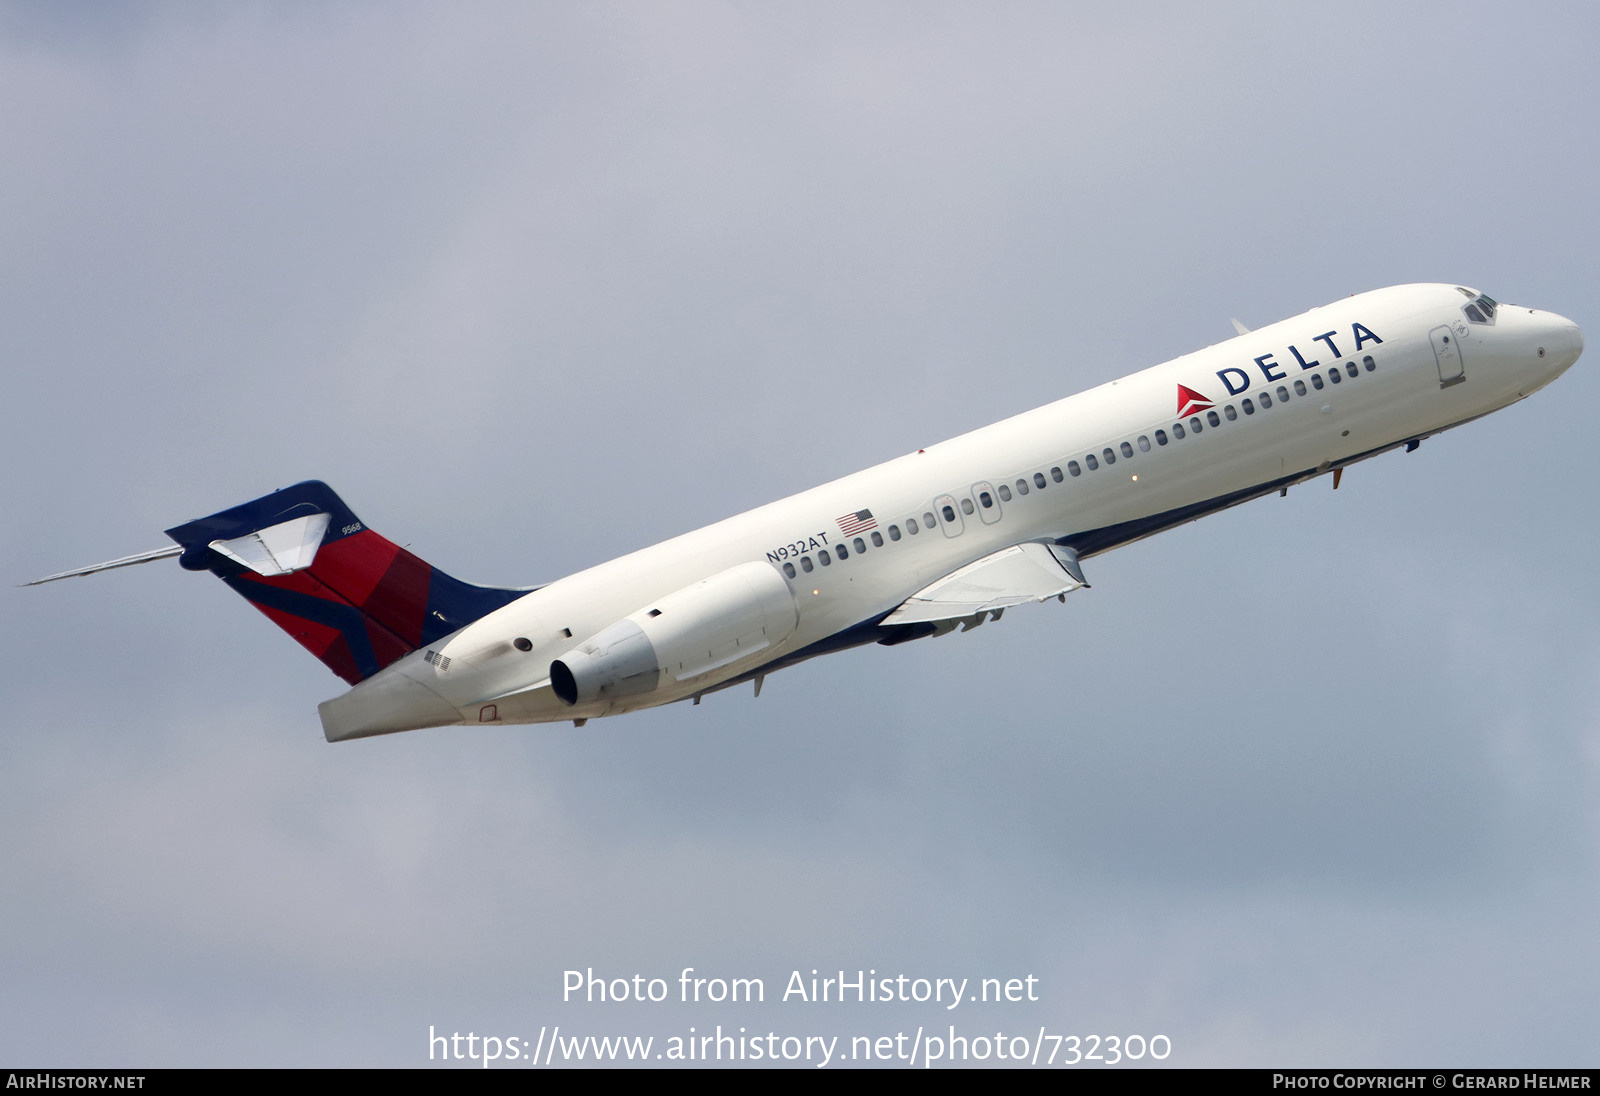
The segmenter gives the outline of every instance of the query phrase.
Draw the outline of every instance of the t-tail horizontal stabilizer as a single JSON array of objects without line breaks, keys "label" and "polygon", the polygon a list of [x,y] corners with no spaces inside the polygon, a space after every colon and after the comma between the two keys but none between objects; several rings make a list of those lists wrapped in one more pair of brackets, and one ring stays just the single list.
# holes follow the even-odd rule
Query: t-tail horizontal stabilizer
[{"label": "t-tail horizontal stabilizer", "polygon": [[310,567],[324,539],[330,520],[329,513],[318,513],[292,519],[247,535],[227,540],[212,540],[208,547],[260,575],[271,577],[289,574]]},{"label": "t-tail horizontal stabilizer", "polygon": [[98,564],[57,573],[20,585],[33,586],[66,578],[83,576],[107,570],[130,566],[176,556],[182,552],[183,548],[170,546]]},{"label": "t-tail horizontal stabilizer", "polygon": [[459,581],[367,528],[325,483],[310,480],[167,531],[177,545],[48,576],[23,585],[34,585],[177,556],[185,569],[215,573],[351,685],[356,684],[410,652],[438,640],[528,593],[530,588],[512,589],[477,586]]}]

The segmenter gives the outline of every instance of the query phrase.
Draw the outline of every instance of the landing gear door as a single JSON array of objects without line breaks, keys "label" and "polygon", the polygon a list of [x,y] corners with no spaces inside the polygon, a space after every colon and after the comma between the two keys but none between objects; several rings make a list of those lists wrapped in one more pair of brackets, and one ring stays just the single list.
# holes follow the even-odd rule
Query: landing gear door
[{"label": "landing gear door", "polygon": [[1436,358],[1441,389],[1464,381],[1464,368],[1457,338],[1449,326],[1442,325],[1430,330],[1430,338]]}]

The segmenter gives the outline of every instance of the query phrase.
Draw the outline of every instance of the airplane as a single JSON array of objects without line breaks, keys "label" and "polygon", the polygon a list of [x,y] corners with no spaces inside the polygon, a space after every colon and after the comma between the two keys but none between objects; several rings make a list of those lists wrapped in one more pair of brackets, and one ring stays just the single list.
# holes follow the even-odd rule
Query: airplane
[{"label": "airplane", "polygon": [[1085,589],[1084,559],[1331,472],[1335,489],[1345,467],[1507,407],[1543,387],[1575,363],[1584,345],[1578,325],[1556,314],[1497,302],[1476,290],[1452,284],[1414,284],[1364,292],[1254,331],[1234,320],[1237,337],[543,585],[524,588],[484,587],[458,581],[368,528],[326,484],[309,480],[166,531],[177,545],[50,576],[29,585],[177,556],[181,567],[215,574],[301,643],[352,688],[318,707],[329,742],[439,726],[585,722],[692,698],[752,681],[758,697],[766,674],[814,657],[870,643],[890,646],[997,621],[1008,608]]}]

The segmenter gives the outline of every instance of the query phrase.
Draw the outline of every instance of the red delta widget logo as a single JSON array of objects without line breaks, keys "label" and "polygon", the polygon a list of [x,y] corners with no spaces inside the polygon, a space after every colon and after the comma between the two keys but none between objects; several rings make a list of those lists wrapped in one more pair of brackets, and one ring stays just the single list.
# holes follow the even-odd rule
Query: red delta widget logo
[{"label": "red delta widget logo", "polygon": [[1212,407],[1213,402],[1200,393],[1182,384],[1178,384],[1178,403],[1177,416],[1181,418]]}]

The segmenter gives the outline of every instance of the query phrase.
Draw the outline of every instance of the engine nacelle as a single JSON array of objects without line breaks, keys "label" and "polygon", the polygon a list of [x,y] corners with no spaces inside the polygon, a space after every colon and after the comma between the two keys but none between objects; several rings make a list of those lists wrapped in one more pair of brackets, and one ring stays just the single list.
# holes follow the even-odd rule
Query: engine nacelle
[{"label": "engine nacelle", "polygon": [[768,563],[750,561],[664,597],[612,625],[551,664],[550,677],[555,694],[569,705],[641,695],[731,666],[783,641],[795,630],[798,616],[794,598],[783,576]]}]

